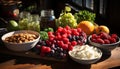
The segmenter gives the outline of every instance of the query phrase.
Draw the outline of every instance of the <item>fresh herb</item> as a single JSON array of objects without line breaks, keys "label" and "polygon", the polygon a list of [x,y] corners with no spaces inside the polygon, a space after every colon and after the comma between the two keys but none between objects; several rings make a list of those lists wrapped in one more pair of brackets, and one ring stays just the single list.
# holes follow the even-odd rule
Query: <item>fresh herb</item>
[{"label": "fresh herb", "polygon": [[84,21],[86,20],[87,21],[92,21],[90,22],[94,23],[96,15],[95,13],[90,12],[86,10],[81,10],[83,11],[79,11],[79,12],[74,14],[74,16],[77,21],[77,23],[81,23],[79,22]]},{"label": "fresh herb", "polygon": [[48,33],[44,31],[40,31],[40,39],[43,40],[47,40],[48,38]]}]

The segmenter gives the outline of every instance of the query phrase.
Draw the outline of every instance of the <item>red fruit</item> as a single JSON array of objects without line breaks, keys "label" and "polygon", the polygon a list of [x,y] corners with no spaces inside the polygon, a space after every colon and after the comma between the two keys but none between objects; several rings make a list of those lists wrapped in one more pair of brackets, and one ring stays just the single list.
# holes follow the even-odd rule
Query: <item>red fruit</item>
[{"label": "red fruit", "polygon": [[70,26],[67,25],[65,28],[68,30],[72,29],[70,27]]},{"label": "red fruit", "polygon": [[67,33],[66,33],[62,35],[62,38],[67,38],[68,34],[67,36]]},{"label": "red fruit", "polygon": [[76,41],[72,41],[71,44],[72,45],[74,46],[78,44],[77,43]]},{"label": "red fruit", "polygon": [[96,43],[98,41],[96,39],[92,38],[91,37],[91,41]]},{"label": "red fruit", "polygon": [[110,41],[108,39],[104,39],[105,44],[110,44]]},{"label": "red fruit", "polygon": [[71,44],[68,48],[69,52],[71,50],[73,50],[73,46]]},{"label": "red fruit", "polygon": [[55,37],[55,39],[60,40],[61,40],[62,36],[61,38],[61,35],[59,35]]},{"label": "red fruit", "polygon": [[61,33],[63,29],[62,27],[58,27],[57,32]]},{"label": "red fruit", "polygon": [[109,38],[110,43],[115,43],[116,41],[116,39],[111,37],[112,38]]},{"label": "red fruit", "polygon": [[53,32],[48,32],[48,35],[53,35]]},{"label": "red fruit", "polygon": [[46,50],[46,46],[42,46],[41,49],[41,51],[43,54]]},{"label": "red fruit", "polygon": [[69,43],[69,39],[68,38],[64,38],[62,39],[65,44],[68,44]]},{"label": "red fruit", "polygon": [[62,41],[58,41],[58,44],[60,47],[64,45],[64,42]]},{"label": "red fruit", "polygon": [[98,35],[97,37],[97,34],[92,34],[92,39],[97,39]]},{"label": "red fruit", "polygon": [[50,47],[42,46],[41,51],[41,53],[48,53],[52,50],[51,49]]},{"label": "red fruit", "polygon": [[67,34],[71,34],[72,33],[71,30],[67,30]]},{"label": "red fruit", "polygon": [[61,33],[63,34],[67,33],[67,30],[64,28],[63,28]]},{"label": "red fruit", "polygon": [[46,47],[46,51],[44,52],[48,53],[51,52],[51,48],[50,47]]},{"label": "red fruit", "polygon": [[100,34],[100,38],[104,39],[108,39],[109,36],[110,35],[104,32],[101,32]]},{"label": "red fruit", "polygon": [[69,49],[68,48],[68,44],[64,44],[63,46],[62,44],[62,48],[65,50]]},{"label": "red fruit", "polygon": [[117,34],[111,34],[111,37],[117,39],[118,35],[117,37]]},{"label": "red fruit", "polygon": [[104,40],[103,40],[100,38],[99,37],[96,41],[97,43],[104,44]]},{"label": "red fruit", "polygon": [[49,38],[55,38],[55,35],[52,34],[47,36],[49,36]]},{"label": "red fruit", "polygon": [[46,39],[46,44],[50,46],[52,43],[51,41],[47,40]]},{"label": "red fruit", "polygon": [[77,32],[81,33],[80,32],[82,31],[81,28],[77,28]]}]

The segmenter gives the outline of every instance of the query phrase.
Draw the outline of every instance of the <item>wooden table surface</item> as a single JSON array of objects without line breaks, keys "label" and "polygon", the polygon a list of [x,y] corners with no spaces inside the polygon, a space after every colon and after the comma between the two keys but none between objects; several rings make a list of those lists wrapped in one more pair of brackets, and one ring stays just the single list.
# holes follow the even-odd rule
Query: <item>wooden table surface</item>
[{"label": "wooden table surface", "polygon": [[[112,50],[110,54],[103,54],[103,55],[100,61],[97,62],[93,64],[88,65],[80,64],[76,62],[75,62],[69,58],[66,60],[58,60],[48,59],[48,61],[45,57],[45,59],[41,58],[38,57],[40,57],[39,55],[35,55],[34,53],[29,52],[21,53],[9,51],[8,49],[4,48],[0,48],[0,55],[1,53],[0,58],[1,60],[5,58],[5,57],[7,58],[11,58],[8,60],[12,60],[10,61],[5,60],[7,61],[0,64],[1,65],[3,65],[14,64],[12,65],[17,64],[27,64],[25,63],[34,64],[42,64],[49,65],[53,68],[51,69],[104,69],[113,68],[111,69],[115,68],[119,68],[120,64],[120,47],[118,47],[116,48],[113,50]],[[4,57],[2,56],[3,54],[4,56]],[[16,60],[13,60],[14,59]]]}]

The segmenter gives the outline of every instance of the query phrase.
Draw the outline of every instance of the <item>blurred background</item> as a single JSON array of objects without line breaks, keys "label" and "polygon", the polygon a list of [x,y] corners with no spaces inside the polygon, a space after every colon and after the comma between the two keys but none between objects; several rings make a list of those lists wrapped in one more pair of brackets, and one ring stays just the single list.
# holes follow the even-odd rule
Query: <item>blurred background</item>
[{"label": "blurred background", "polygon": [[120,5],[118,1],[119,0],[0,0],[0,27],[3,28],[1,27],[6,27],[7,21],[11,19],[13,19],[18,20],[18,16],[21,11],[28,11],[32,14],[40,14],[41,10],[46,9],[53,9],[54,11],[55,17],[58,18],[62,10],[67,5],[69,5],[72,9],[72,13],[78,12],[80,10],[86,10],[96,13],[96,17],[95,22],[98,24],[103,25],[101,24],[108,26],[111,31],[111,33],[118,33],[116,34],[120,35],[119,28],[120,30],[120,22],[119,24],[120,16],[119,18],[120,14]]}]

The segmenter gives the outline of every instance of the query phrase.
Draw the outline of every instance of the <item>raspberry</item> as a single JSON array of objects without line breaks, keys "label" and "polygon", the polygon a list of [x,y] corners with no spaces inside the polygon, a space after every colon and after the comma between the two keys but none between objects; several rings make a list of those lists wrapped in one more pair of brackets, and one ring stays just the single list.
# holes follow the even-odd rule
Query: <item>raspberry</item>
[{"label": "raspberry", "polygon": [[92,38],[90,39],[91,41],[96,43],[98,41],[96,39]]},{"label": "raspberry", "polygon": [[77,43],[76,41],[72,41],[71,44],[72,45],[74,46],[78,44]]},{"label": "raspberry", "polygon": [[67,25],[65,28],[68,30],[72,29],[70,27],[70,26]]},{"label": "raspberry", "polygon": [[109,38],[110,43],[115,43],[116,41],[116,39],[111,37],[112,38]]},{"label": "raspberry", "polygon": [[110,41],[108,39],[104,39],[105,44],[110,44]]},{"label": "raspberry", "polygon": [[62,41],[58,41],[58,44],[60,47],[64,45],[64,42]]},{"label": "raspberry", "polygon": [[63,28],[61,33],[63,34],[67,33],[67,30],[64,28]]},{"label": "raspberry", "polygon": [[64,44],[63,46],[62,44],[62,48],[65,50],[69,49],[68,48],[68,44]]},{"label": "raspberry", "polygon": [[69,52],[71,50],[73,50],[73,46],[71,45],[69,46],[68,47]]},{"label": "raspberry", "polygon": [[48,53],[52,50],[51,49],[50,47],[42,46],[41,51],[43,53]]},{"label": "raspberry", "polygon": [[92,34],[92,39],[96,39],[98,37],[97,34]]},{"label": "raspberry", "polygon": [[62,38],[66,38],[68,35],[66,33],[62,35]]},{"label": "raspberry", "polygon": [[68,44],[69,43],[69,39],[68,38],[64,38],[62,39],[65,44]]},{"label": "raspberry", "polygon": [[96,43],[104,44],[105,43],[104,40],[103,40],[100,38],[99,37],[96,41],[98,42]]},{"label": "raspberry", "polygon": [[62,27],[58,27],[57,32],[61,33],[63,29]]},{"label": "raspberry", "polygon": [[107,33],[103,32],[100,33],[100,38],[104,39],[108,39],[109,35]]},{"label": "raspberry", "polygon": [[82,31],[81,28],[77,28],[77,32],[81,33],[80,32]]},{"label": "raspberry", "polygon": [[53,32],[48,32],[48,35],[53,35]]},{"label": "raspberry", "polygon": [[111,34],[111,37],[117,39],[118,35],[117,37],[117,34]]}]

